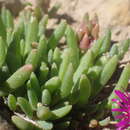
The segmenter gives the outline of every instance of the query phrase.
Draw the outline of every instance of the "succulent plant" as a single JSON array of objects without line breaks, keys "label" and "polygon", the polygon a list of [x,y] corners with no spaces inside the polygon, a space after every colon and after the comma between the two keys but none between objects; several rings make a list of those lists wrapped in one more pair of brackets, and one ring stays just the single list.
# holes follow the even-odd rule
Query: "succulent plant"
[{"label": "succulent plant", "polygon": [[95,14],[93,18],[91,19],[90,20],[89,15],[87,12],[84,16],[83,21],[81,22],[77,32],[78,33],[79,45],[80,49],[85,50],[86,50],[91,47],[92,44],[95,39],[96,41],[99,37],[99,23],[97,15]]},{"label": "succulent plant", "polygon": [[[99,101],[95,103],[93,102],[111,78],[116,70],[119,61],[128,49],[130,43],[129,39],[124,42],[124,44],[115,44],[111,46],[111,33],[109,29],[105,35],[105,36],[95,40],[90,48],[84,53],[78,46],[78,37],[76,32],[63,20],[57,27],[50,36],[46,37],[46,28],[48,21],[48,16],[44,15],[42,19],[38,20],[33,13],[28,10],[21,12],[16,25],[14,22],[13,17],[7,9],[2,9],[0,20],[0,51],[1,49],[0,58],[0,96],[5,99],[5,103],[13,112],[12,121],[19,129],[28,130],[45,129],[43,130],[62,129],[70,127],[73,128],[75,117],[80,120],[84,119],[83,123],[92,120],[91,113],[95,114],[94,118],[101,119],[96,113],[102,114],[107,105],[110,110],[112,105],[111,99],[116,97],[114,93],[111,94],[109,98],[109,102],[106,101],[107,98]],[[124,70],[115,89],[120,89],[122,88],[126,89],[130,75],[130,65],[127,65]],[[58,46],[59,42],[64,36],[66,44],[65,49],[61,50]]]}]

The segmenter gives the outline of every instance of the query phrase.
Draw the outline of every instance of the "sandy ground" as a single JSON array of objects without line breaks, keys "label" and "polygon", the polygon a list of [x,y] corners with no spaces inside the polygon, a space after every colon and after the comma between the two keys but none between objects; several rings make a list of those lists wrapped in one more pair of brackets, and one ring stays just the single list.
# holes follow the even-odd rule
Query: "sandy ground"
[{"label": "sandy ground", "polygon": [[[4,0],[0,0],[0,6],[2,2],[8,5],[7,7],[10,7],[13,11],[14,15],[15,14],[23,8],[24,2],[31,2],[34,6],[38,4],[42,7],[43,11],[44,9],[49,6],[47,5],[49,2],[50,1],[51,5],[50,3],[51,8],[54,4],[59,3],[61,4],[61,7],[58,12],[57,16],[59,19],[59,17],[67,19],[69,23],[70,23],[75,27],[77,27],[78,22],[80,22],[84,14],[87,12],[91,15],[92,17],[95,12],[98,15],[99,19],[100,26],[100,30],[101,34],[104,33],[104,30],[109,27],[112,31],[113,32],[112,37],[113,40],[115,40],[119,41],[127,38],[130,37],[130,0]],[[16,6],[13,5],[15,4]],[[45,6],[44,4],[45,2]]]},{"label": "sandy ground", "polygon": [[61,3],[61,7],[59,11],[58,10],[58,14],[66,16],[67,19],[68,17],[69,22],[75,25],[76,24],[82,20],[83,15],[87,12],[91,15],[89,16],[93,16],[94,13],[97,13],[99,19],[101,34],[103,33],[106,28],[110,27],[111,28],[113,32],[112,38],[113,40],[117,40],[119,41],[128,38],[130,35],[130,14],[130,9],[129,4],[130,6],[130,0],[51,0],[51,6],[52,6],[56,3]]}]

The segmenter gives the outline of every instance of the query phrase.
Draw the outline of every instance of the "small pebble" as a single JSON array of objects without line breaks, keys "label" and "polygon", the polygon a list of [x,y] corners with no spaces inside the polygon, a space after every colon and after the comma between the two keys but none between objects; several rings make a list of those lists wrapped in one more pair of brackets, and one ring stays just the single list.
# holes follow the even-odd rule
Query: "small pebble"
[{"label": "small pebble", "polygon": [[94,128],[98,126],[98,121],[94,119],[92,119],[89,124],[90,129],[91,128]]}]

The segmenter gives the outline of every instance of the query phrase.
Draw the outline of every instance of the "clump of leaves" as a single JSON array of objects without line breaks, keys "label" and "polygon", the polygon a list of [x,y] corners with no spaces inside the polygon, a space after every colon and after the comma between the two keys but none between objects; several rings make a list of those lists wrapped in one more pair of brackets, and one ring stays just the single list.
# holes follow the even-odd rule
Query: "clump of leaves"
[{"label": "clump of leaves", "polygon": [[[14,20],[12,15],[7,9],[3,8],[1,12],[0,23],[0,51],[1,49],[0,57],[0,96],[4,98],[5,102],[13,112],[12,121],[19,129],[27,130],[38,129],[59,129],[70,128],[72,129],[76,127],[75,120],[82,121],[84,123],[89,122],[92,118],[91,114],[95,114],[95,119],[101,119],[105,114],[100,115],[105,111],[106,105],[111,110],[111,97],[113,98],[114,93],[111,94],[108,103],[107,98],[94,103],[93,101],[109,81],[116,70],[119,61],[128,49],[130,44],[129,39],[124,41],[124,44],[114,45],[111,46],[111,32],[109,29],[104,36],[98,39],[92,35],[95,39],[95,41],[87,51],[82,53],[82,50],[78,46],[78,39],[77,34],[63,19],[61,22],[49,37],[46,37],[46,28],[48,21],[48,16],[44,15],[40,20],[30,11],[26,10],[21,13],[18,19],[18,23],[14,25]],[[124,70],[119,81],[119,82],[115,88],[119,89],[123,87],[126,89],[130,75],[130,67],[129,63]],[[58,48],[58,44],[63,37],[64,37],[67,44],[66,48],[62,51]]]}]

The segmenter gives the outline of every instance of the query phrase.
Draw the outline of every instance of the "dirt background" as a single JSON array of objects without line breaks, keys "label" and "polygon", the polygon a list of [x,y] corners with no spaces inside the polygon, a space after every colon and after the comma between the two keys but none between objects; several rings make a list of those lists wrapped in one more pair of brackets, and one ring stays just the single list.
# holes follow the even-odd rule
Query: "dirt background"
[{"label": "dirt background", "polygon": [[105,29],[109,27],[111,28],[113,33],[112,35],[112,39],[114,40],[118,40],[119,41],[128,38],[130,35],[130,0],[52,0],[51,2],[51,6],[52,6],[57,2],[61,3],[61,7],[62,6],[58,12],[58,14],[68,16],[68,18],[70,18],[73,23],[74,24],[81,21],[84,14],[87,12],[89,13],[91,17],[92,17],[94,13],[98,13],[97,14],[99,18],[100,28],[101,33],[104,32]]},{"label": "dirt background", "polygon": [[[0,0],[0,5],[4,4],[3,3],[7,5],[7,7],[11,9],[14,14],[17,14],[25,5],[28,2],[32,3],[33,6],[41,6],[43,10],[48,7],[47,4],[48,3],[50,2],[50,8],[57,3],[59,3],[61,4],[61,8],[59,9],[57,13],[57,17],[63,18],[67,19],[69,23],[70,23],[75,27],[77,27],[78,23],[82,20],[83,15],[87,12],[89,13],[91,17],[92,17],[94,13],[98,13],[97,14],[99,18],[100,28],[101,35],[105,30],[107,27],[111,28],[112,32],[112,39],[116,41],[119,41],[127,38],[130,37],[130,0]],[[15,3],[15,7],[14,5]]]}]

